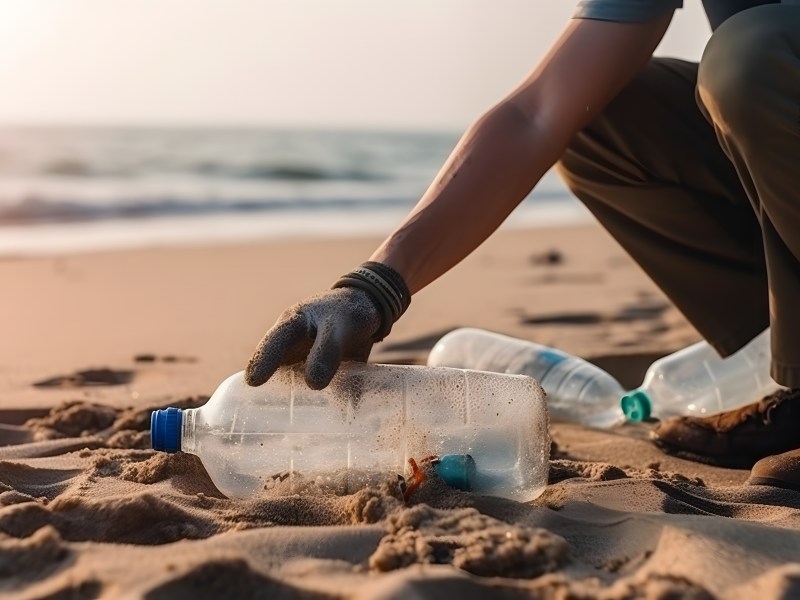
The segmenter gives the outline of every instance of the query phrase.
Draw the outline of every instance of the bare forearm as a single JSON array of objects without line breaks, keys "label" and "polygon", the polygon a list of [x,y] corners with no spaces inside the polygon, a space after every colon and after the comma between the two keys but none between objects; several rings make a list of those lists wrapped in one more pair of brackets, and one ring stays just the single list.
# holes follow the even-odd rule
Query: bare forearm
[{"label": "bare forearm", "polygon": [[412,293],[420,290],[458,263],[483,242],[504,220],[562,153],[563,147],[549,136],[540,124],[526,116],[512,104],[505,102],[491,110],[467,131],[423,197],[403,222],[373,254],[372,259],[389,265],[403,274]]},{"label": "bare forearm", "polygon": [[456,264],[482,243],[502,222],[560,156],[571,138],[597,114],[635,75],[646,63],[668,26],[672,12],[668,11],[659,18],[645,23],[629,24],[583,20],[572,21],[539,65],[515,91],[478,121],[464,136],[434,182],[414,209],[373,255],[372,259],[392,266],[405,278],[412,293],[420,290]]}]

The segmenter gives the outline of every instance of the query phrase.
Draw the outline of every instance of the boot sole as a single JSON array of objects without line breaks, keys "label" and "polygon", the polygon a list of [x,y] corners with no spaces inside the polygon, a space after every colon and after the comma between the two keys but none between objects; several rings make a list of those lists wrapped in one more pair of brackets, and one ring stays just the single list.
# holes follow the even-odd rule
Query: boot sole
[{"label": "boot sole", "polygon": [[662,451],[667,454],[690,461],[697,462],[723,468],[736,469],[751,469],[756,462],[762,457],[757,458],[745,457],[713,457],[699,454],[669,445],[660,438],[656,437],[651,439],[652,443]]}]

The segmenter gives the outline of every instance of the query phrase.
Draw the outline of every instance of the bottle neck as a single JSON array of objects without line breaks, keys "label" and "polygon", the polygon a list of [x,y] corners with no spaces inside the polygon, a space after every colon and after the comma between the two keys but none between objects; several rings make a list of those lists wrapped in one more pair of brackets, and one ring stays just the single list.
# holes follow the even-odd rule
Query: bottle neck
[{"label": "bottle neck", "polygon": [[196,440],[195,436],[196,428],[196,413],[197,409],[186,409],[182,411],[181,451],[189,453],[195,453],[196,447]]}]

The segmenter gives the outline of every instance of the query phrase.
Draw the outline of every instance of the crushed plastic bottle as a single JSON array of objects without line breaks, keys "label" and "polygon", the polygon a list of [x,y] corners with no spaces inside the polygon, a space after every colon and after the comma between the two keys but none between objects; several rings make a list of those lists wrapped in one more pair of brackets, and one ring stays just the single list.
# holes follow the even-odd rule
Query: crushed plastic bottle
[{"label": "crushed plastic bottle", "polygon": [[458,369],[355,363],[343,363],[329,387],[315,392],[306,386],[300,367],[282,367],[263,387],[248,387],[240,371],[224,381],[202,408],[181,410],[174,407],[153,412],[151,420],[152,448],[169,452],[182,451],[198,455],[216,486],[228,497],[247,498],[272,487],[276,477],[306,482],[323,481],[335,473],[348,475],[351,481],[371,473],[403,475],[410,459],[436,456],[435,469],[445,481],[463,489],[523,501],[532,500],[542,492],[547,484],[550,444],[547,412],[542,389],[531,377],[494,374]]},{"label": "crushed plastic bottle", "polygon": [[621,399],[621,406],[627,418],[632,421],[641,421],[653,416],[660,418],[681,415],[705,416],[731,409],[756,401],[765,395],[781,387],[770,376],[770,330],[767,329],[736,353],[724,359],[704,340],[655,361],[649,368],[640,387],[623,395]]},{"label": "crushed plastic bottle", "polygon": [[460,328],[450,332],[441,338],[430,352],[427,362],[428,366],[444,366],[531,376],[541,384],[547,395],[547,402],[550,415],[554,420],[572,421],[595,427],[606,428],[625,421],[619,402],[620,397],[626,391],[615,378],[600,368],[580,358],[559,350],[536,343],[477,328]]}]

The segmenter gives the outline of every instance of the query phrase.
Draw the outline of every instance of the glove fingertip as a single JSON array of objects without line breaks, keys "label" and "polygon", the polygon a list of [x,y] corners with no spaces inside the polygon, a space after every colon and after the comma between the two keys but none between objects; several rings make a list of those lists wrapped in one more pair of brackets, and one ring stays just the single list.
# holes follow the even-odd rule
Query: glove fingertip
[{"label": "glove fingertip", "polygon": [[253,387],[257,387],[264,384],[268,380],[269,376],[265,374],[262,370],[250,363],[246,368],[244,374],[244,379],[247,385]]},{"label": "glove fingertip", "polygon": [[305,381],[309,388],[316,390],[321,390],[328,386],[332,380],[339,365],[329,365],[322,363],[308,362],[306,366],[305,377]]},{"label": "glove fingertip", "polygon": [[247,366],[244,373],[245,382],[252,387],[257,387],[264,384],[274,373],[277,369],[279,363],[275,360],[270,360],[263,351],[263,347],[260,347],[252,357]]},{"label": "glove fingertip", "polygon": [[245,370],[244,377],[245,383],[249,386],[254,387],[258,387],[262,385],[266,382],[266,378],[261,377],[249,370]]},{"label": "glove fingertip", "polygon": [[279,322],[265,334],[251,358],[245,370],[245,382],[255,388],[267,382],[277,370],[293,347],[302,342],[305,335],[305,321],[302,315],[296,314],[290,318]]}]

